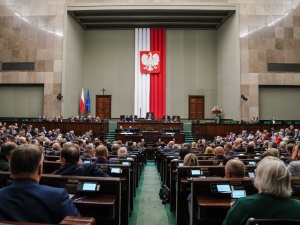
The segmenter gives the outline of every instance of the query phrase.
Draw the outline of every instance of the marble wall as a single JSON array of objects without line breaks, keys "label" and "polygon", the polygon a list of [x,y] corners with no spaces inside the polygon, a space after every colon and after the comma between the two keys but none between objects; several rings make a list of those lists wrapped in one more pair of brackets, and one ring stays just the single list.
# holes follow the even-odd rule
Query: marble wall
[{"label": "marble wall", "polygon": [[[60,103],[55,96],[61,92],[62,74],[62,60],[65,4],[81,3],[84,1],[78,0],[0,0],[0,62],[14,62],[18,61],[27,62],[36,62],[36,69],[32,72],[8,72],[0,71],[0,83],[10,84],[21,83],[29,83],[44,84],[44,114],[50,116],[61,115]],[[194,3],[214,3],[218,4],[235,3],[239,5],[240,9],[241,85],[242,94],[248,97],[248,101],[241,102],[241,119],[248,119],[253,116],[259,116],[259,85],[300,85],[300,73],[268,73],[267,68],[267,63],[300,63],[300,0],[202,0],[193,0]],[[116,0],[87,0],[83,3],[103,3],[126,2],[134,3],[183,2],[172,0],[160,1]]]}]

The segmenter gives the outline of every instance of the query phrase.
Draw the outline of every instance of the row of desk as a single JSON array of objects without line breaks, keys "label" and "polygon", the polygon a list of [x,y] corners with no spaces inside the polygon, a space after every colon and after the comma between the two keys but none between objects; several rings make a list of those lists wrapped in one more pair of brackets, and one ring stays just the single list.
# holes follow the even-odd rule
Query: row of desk
[{"label": "row of desk", "polygon": [[[176,156],[172,153],[165,153],[161,151],[157,151],[156,165],[161,177],[162,182],[169,187],[170,191],[169,201],[170,203],[170,210],[176,212],[176,225],[186,225],[186,223],[191,218],[191,224],[221,224],[225,217],[232,201],[231,198],[227,198],[221,199],[211,193],[210,186],[211,183],[229,183],[234,186],[234,185],[239,186],[245,189],[248,195],[257,193],[257,191],[253,185],[253,178],[248,178],[248,172],[254,172],[256,168],[256,165],[261,159],[247,158],[241,155],[240,160],[244,162],[245,166],[245,178],[238,180],[230,180],[229,178],[225,178],[225,166],[222,164],[224,160],[210,160],[209,158],[214,157],[211,155],[197,155],[199,166],[195,166],[191,167],[187,166],[180,166],[183,164],[183,160],[178,160],[178,156]],[[186,179],[190,176],[192,168],[201,170],[203,174],[206,178],[194,178],[191,180]],[[300,184],[300,179],[294,178],[293,179],[294,184]],[[187,197],[191,194],[192,200],[190,205],[188,204]],[[249,162],[254,162],[254,165],[250,165]],[[216,217],[216,209],[219,215]],[[288,158],[282,158],[283,161]],[[190,207],[190,213],[188,210]]]},{"label": "row of desk", "polygon": [[[79,182],[97,182],[100,186],[100,191],[95,192],[91,195],[87,193],[87,197],[80,201],[74,201],[75,204],[82,216],[96,218],[97,224],[116,225],[128,225],[133,208],[134,199],[139,180],[145,164],[143,152],[134,152],[129,154],[127,159],[121,159],[119,164],[98,164],[99,167],[108,173],[112,177],[91,177],[71,176],[49,175],[54,171],[60,167],[60,162],[56,161],[60,157],[54,156],[45,156],[45,160],[43,163],[44,169],[40,184],[56,187],[65,188],[69,194],[74,194],[72,201],[83,195],[77,192],[77,186]],[[9,179],[10,173],[0,173],[0,185],[4,186],[8,184],[7,179]],[[121,173],[112,173],[113,168],[121,169]]]}]

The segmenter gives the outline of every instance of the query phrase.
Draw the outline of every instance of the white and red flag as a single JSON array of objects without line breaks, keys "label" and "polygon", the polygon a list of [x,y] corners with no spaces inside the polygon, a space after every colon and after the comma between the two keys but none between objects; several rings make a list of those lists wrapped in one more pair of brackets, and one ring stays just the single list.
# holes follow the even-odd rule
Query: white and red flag
[{"label": "white and red flag", "polygon": [[153,112],[156,119],[162,117],[166,112],[166,29],[162,29],[136,28],[135,31],[135,89],[134,114],[144,117],[147,112]]},{"label": "white and red flag", "polygon": [[80,109],[79,107],[81,114],[84,114],[85,110],[84,95],[84,91],[82,87],[82,91],[80,101]]}]

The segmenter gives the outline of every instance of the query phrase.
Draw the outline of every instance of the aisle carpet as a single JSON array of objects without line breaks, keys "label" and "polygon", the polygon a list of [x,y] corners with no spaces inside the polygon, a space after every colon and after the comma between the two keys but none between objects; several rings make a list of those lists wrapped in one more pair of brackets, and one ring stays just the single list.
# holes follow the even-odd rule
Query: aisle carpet
[{"label": "aisle carpet", "polygon": [[174,214],[169,211],[169,205],[164,206],[159,198],[158,193],[161,185],[160,178],[155,165],[153,162],[148,162],[141,178],[135,199],[134,205],[134,209],[129,223],[131,225],[175,225],[175,218]]}]

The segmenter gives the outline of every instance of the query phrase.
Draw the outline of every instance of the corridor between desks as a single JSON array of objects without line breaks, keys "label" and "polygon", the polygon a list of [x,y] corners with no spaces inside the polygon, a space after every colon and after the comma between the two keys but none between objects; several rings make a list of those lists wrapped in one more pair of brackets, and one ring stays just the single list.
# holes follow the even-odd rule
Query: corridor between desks
[{"label": "corridor between desks", "polygon": [[137,189],[137,193],[134,201],[134,209],[132,215],[130,219],[129,225],[175,225],[175,214],[169,211],[169,205],[163,205],[159,197],[159,192],[161,185],[159,174],[155,165],[154,162],[150,162],[148,161],[147,165],[146,165],[140,180],[139,186]]}]

